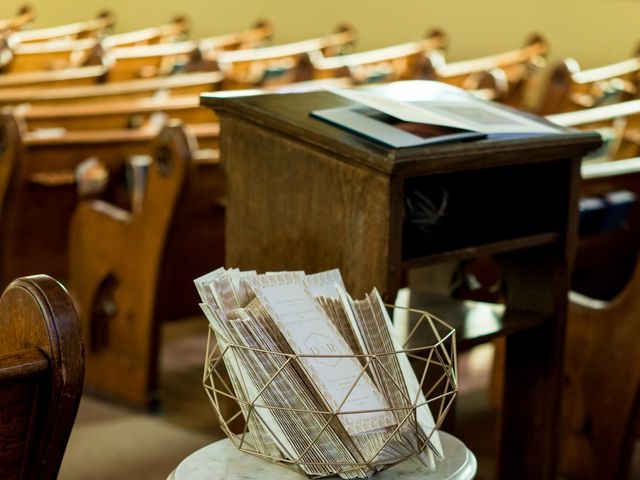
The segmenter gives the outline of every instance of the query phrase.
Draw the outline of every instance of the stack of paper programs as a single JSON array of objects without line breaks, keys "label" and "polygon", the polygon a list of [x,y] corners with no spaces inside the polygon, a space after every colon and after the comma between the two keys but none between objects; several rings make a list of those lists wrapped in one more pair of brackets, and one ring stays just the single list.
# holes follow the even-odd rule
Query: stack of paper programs
[{"label": "stack of paper programs", "polygon": [[[375,289],[363,300],[354,301],[346,292],[339,272],[335,270],[313,275],[296,272],[259,274],[222,268],[195,280],[202,302],[201,306],[210,323],[210,351],[205,372],[205,387],[220,418],[222,428],[240,449],[278,463],[294,466],[312,478],[339,474],[343,478],[364,478],[403,459],[416,458],[430,470],[444,457],[436,428],[444,416],[456,392],[454,355],[444,347],[445,340],[454,344],[453,331],[449,326],[444,339],[429,322],[421,326],[433,329],[440,341],[423,349],[408,350],[398,338],[383,301]],[[218,406],[223,398],[233,398],[238,404],[246,426],[241,433],[232,433]],[[441,372],[427,398],[437,387],[445,393],[437,395],[438,423],[433,417],[422,389],[437,370]],[[417,377],[410,362],[410,356],[423,365]],[[220,367],[226,367],[226,374],[220,374]]]}]

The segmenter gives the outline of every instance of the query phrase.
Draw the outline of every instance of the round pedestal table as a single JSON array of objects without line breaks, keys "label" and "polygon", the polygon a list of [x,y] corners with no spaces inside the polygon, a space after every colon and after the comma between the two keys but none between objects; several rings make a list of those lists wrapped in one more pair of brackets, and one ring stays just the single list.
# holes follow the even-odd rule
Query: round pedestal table
[{"label": "round pedestal table", "polygon": [[[307,478],[300,474],[238,450],[228,438],[211,444],[195,452],[183,460],[167,480],[302,480]],[[472,480],[476,475],[477,463],[472,452],[457,438],[444,432],[439,433],[446,459],[438,464],[435,471],[429,472],[415,460],[404,461],[375,475],[372,479],[379,480]]]}]

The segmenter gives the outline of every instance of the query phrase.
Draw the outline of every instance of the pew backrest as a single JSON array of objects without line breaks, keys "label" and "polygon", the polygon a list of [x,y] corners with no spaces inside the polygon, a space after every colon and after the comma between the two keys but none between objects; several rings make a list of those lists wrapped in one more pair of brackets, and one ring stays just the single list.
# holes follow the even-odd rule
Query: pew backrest
[{"label": "pew backrest", "polygon": [[225,75],[224,87],[234,89],[290,83],[296,81],[310,80],[312,76],[310,61],[308,55],[312,53],[319,53],[325,56],[330,56],[349,51],[352,47],[357,37],[355,30],[347,25],[339,27],[337,32],[326,36],[292,43],[260,48],[219,52],[216,59],[220,69]]},{"label": "pew backrest", "polygon": [[82,390],[84,360],[79,321],[70,297],[64,287],[52,278],[44,275],[15,279],[6,289],[0,299],[0,426],[0,470],[3,479],[11,480],[28,479],[55,480],[57,476],[75,418]]},{"label": "pew backrest", "polygon": [[153,27],[117,34],[113,34],[109,35],[103,39],[103,45],[108,49],[118,47],[123,47],[140,46],[154,44],[158,44],[183,40],[188,36],[191,26],[189,18],[183,15],[177,16],[169,23]]},{"label": "pew backrest", "polygon": [[92,37],[100,37],[111,28],[115,23],[116,19],[114,14],[108,10],[104,10],[95,18],[87,21],[40,29],[27,30],[15,32],[13,35],[15,43],[39,42],[57,39],[76,39]]},{"label": "pew backrest", "polygon": [[68,87],[79,87],[97,84],[105,80],[109,69],[106,65],[95,65],[48,71],[26,72],[0,75],[0,92],[4,89],[42,89]]},{"label": "pew backrest", "polygon": [[64,39],[45,42],[34,42],[15,45],[11,47],[11,61],[4,68],[4,73],[13,73],[43,71],[62,69],[82,66],[88,64],[99,47],[99,41],[93,37],[77,40],[68,40]]},{"label": "pew backrest", "polygon": [[565,59],[555,66],[549,76],[546,89],[537,110],[541,114],[549,114],[560,113],[584,109],[631,99],[638,94],[638,80],[640,72],[640,57],[636,56],[623,61],[587,70],[582,70],[578,62],[572,58]]},{"label": "pew backrest", "polygon": [[128,81],[96,85],[47,89],[33,88],[14,88],[0,89],[0,104],[7,105],[13,105],[22,103],[43,104],[77,103],[86,102],[122,100],[150,97],[157,95],[194,95],[209,91],[220,90],[224,76],[221,72],[196,72],[192,73],[178,74],[162,78],[140,79]]},{"label": "pew backrest", "polygon": [[562,126],[593,130],[600,130],[608,153],[608,157],[612,159],[621,159],[635,157],[640,155],[640,100],[630,100],[614,104],[547,116],[548,120]]},{"label": "pew backrest", "polygon": [[428,76],[433,79],[443,81],[464,88],[473,89],[474,85],[478,83],[478,78],[489,72],[502,76],[509,89],[507,97],[500,100],[511,105],[519,106],[525,101],[524,97],[535,77],[545,65],[545,58],[549,49],[548,42],[541,36],[533,33],[521,48],[489,56],[449,63],[445,62],[443,57],[433,56],[429,57],[432,63],[430,67],[431,72]]},{"label": "pew backrest", "polygon": [[133,129],[140,127],[148,121],[150,116],[159,112],[165,113],[169,119],[178,119],[187,124],[212,123],[217,121],[217,117],[211,110],[200,106],[200,101],[198,95],[190,95],[164,98],[145,98],[128,101],[98,102],[84,103],[72,105],[32,105],[26,104],[16,107],[14,112],[23,118],[26,122],[28,130],[59,128],[72,131],[84,130]]},{"label": "pew backrest", "polygon": [[196,42],[184,41],[182,42],[151,45],[113,48],[106,53],[112,62],[108,77],[110,82],[118,82],[143,78],[148,78],[166,75],[173,73],[177,66],[186,63],[197,46]]},{"label": "pew backrest", "polygon": [[5,184],[0,221],[0,284],[4,285],[13,278],[36,273],[45,273],[64,280],[67,275],[68,232],[70,217],[78,200],[75,170],[82,162],[91,157],[97,157],[111,174],[110,195],[124,206],[130,202],[129,187],[122,181],[125,162],[130,156],[149,154],[151,141],[158,135],[162,123],[152,122],[137,130],[127,130],[71,132],[52,130],[28,132],[25,120],[11,113],[0,114],[3,136],[1,186]]},{"label": "pew backrest", "polygon": [[310,54],[314,79],[341,77],[350,77],[356,83],[363,83],[373,81],[387,81],[413,79],[418,79],[424,77],[425,57],[429,52],[446,48],[446,37],[442,32],[434,31],[429,33],[425,39],[374,50],[330,57],[326,57],[319,54]]},{"label": "pew backrest", "polygon": [[274,30],[273,25],[270,21],[263,19],[259,19],[248,29],[243,31],[215,36],[209,37],[202,39],[198,42],[198,46],[205,59],[215,60],[218,52],[232,50],[237,50],[262,47],[268,44],[271,40]]}]

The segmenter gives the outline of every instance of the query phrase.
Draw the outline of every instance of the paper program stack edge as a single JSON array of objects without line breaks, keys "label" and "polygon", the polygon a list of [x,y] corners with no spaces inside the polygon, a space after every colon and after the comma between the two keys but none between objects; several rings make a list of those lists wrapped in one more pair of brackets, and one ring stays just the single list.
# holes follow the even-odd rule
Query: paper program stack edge
[{"label": "paper program stack edge", "polygon": [[376,471],[407,458],[416,457],[431,470],[443,455],[434,420],[408,358],[394,333],[392,324],[380,295],[375,288],[365,299],[355,301],[347,294],[338,269],[308,276],[301,272],[258,273],[221,268],[194,280],[202,301],[201,306],[215,335],[235,395],[244,401],[239,403],[247,426],[243,438],[258,453],[268,458],[298,465],[308,476],[324,476],[338,474],[343,478],[366,478]]}]

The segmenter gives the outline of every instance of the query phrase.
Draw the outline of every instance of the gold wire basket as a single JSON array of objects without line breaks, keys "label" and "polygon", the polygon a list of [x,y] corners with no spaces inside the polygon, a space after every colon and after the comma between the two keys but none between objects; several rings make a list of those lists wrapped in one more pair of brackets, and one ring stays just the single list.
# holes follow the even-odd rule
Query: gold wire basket
[{"label": "gold wire basket", "polygon": [[[277,404],[266,404],[260,395],[250,398],[240,389],[233,388],[224,363],[236,358],[245,350],[251,350],[285,359],[284,365],[292,364],[296,368],[303,368],[298,363],[301,358],[308,357],[324,358],[328,360],[348,357],[343,355],[320,355],[316,354],[300,355],[253,349],[249,347],[237,345],[223,338],[210,327],[203,381],[203,385],[217,416],[221,428],[239,450],[296,471],[311,478],[320,478],[353,472],[358,469],[373,469],[380,471],[400,461],[420,456],[427,447],[435,430],[439,429],[457,393],[457,373],[455,329],[440,319],[424,311],[395,306],[387,306],[394,320],[396,331],[403,346],[401,350],[374,354],[352,355],[362,363],[365,373],[391,356],[406,355],[409,359],[423,396],[417,395],[412,400],[405,395],[403,404],[386,409],[401,419],[396,427],[387,432],[379,450],[374,454],[368,456],[360,455],[360,461],[330,463],[309,461],[309,457],[302,454],[293,459],[267,452],[255,442],[249,430],[260,428],[276,437],[259,413],[265,409],[272,411],[285,410],[301,417],[308,415],[322,415],[327,422],[318,434],[312,435],[302,447],[303,452],[308,452],[320,438],[325,429],[339,416],[362,413],[370,413],[375,410],[345,412],[341,411],[293,409]],[[413,442],[408,452],[394,458],[381,460],[378,455],[389,442],[400,439],[401,427],[411,418],[415,419],[419,408],[428,405],[434,421],[434,428],[418,441]],[[274,386],[278,377],[284,370],[283,366],[271,375],[269,382],[257,389],[262,393]],[[309,474],[309,470],[321,465],[332,468],[330,474]],[[385,367],[377,372],[388,372],[386,378],[379,380],[391,382],[391,386],[401,387]]]}]

